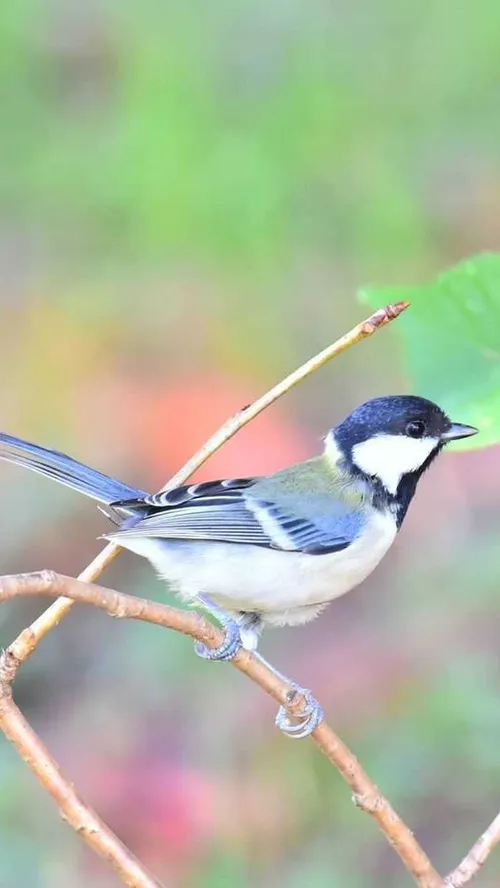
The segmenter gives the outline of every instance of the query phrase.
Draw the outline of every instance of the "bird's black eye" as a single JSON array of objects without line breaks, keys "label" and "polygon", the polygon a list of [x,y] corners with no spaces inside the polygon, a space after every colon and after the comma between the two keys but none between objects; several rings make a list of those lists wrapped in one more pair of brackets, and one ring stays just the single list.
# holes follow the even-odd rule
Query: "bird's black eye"
[{"label": "bird's black eye", "polygon": [[420,420],[411,421],[406,425],[405,432],[409,437],[416,438],[420,438],[424,436],[425,432],[425,423]]}]

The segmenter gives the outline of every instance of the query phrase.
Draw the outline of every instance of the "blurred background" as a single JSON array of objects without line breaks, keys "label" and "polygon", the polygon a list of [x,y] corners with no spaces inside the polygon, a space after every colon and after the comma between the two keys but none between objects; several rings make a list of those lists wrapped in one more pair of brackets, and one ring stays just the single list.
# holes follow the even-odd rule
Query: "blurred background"
[{"label": "blurred background", "polygon": [[[87,0],[4,0],[0,14],[0,404],[2,429],[62,450],[144,488],[158,488],[224,419],[367,314],[354,295],[361,285],[419,284],[467,254],[500,247],[499,4],[379,0],[377,4],[275,2]],[[311,742],[290,743],[273,728],[275,704],[234,669],[196,659],[189,640],[147,625],[122,623],[77,606],[23,669],[16,686],[16,699],[80,791],[166,886],[391,888],[411,882],[371,820],[354,809],[347,788]],[[310,626],[267,634],[262,652],[322,700],[328,718],[409,824],[443,873],[454,866],[498,810],[500,797],[498,608],[499,452],[494,448],[470,454],[447,454],[423,481],[400,538],[375,575]],[[262,416],[213,458],[198,478],[264,473],[315,453],[325,432],[363,398],[409,389],[394,327],[336,360]],[[118,888],[117,879],[60,820],[53,805],[7,743],[0,738],[0,888]],[[21,470],[2,463],[1,573],[50,567],[74,575],[99,551],[107,522],[89,501]],[[145,562],[124,553],[102,579],[114,588],[164,600],[165,591]],[[0,644],[5,645],[46,603],[36,600],[1,605]],[[493,855],[474,885],[498,885],[500,854]]]}]

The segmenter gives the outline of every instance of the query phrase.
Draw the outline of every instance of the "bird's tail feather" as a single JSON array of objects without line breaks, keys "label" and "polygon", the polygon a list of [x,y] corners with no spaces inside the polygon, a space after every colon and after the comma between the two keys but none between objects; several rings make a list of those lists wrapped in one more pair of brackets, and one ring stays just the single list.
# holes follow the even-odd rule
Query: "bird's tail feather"
[{"label": "bird's tail feather", "polygon": [[60,452],[44,448],[15,437],[0,433],[0,458],[32,470],[42,475],[53,479],[95,500],[108,505],[119,500],[139,498],[146,496],[146,492],[131,487],[113,478],[103,474],[82,463]]}]

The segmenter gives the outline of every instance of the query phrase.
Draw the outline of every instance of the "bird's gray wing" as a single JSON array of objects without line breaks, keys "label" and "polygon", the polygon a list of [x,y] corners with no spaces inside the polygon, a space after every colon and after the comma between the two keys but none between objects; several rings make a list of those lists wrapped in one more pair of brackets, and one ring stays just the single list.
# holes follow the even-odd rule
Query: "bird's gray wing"
[{"label": "bird's gray wing", "polygon": [[196,484],[132,501],[122,501],[111,505],[136,514],[136,519],[129,519],[126,527],[111,535],[118,544],[128,536],[170,539],[215,541],[229,543],[249,544],[262,547],[314,554],[324,554],[341,550],[350,545],[360,529],[360,518],[350,513],[346,505],[334,502],[329,504],[329,510],[313,520],[294,514],[293,510],[260,497],[257,484],[254,496],[252,489],[259,479],[236,479],[232,480]]}]

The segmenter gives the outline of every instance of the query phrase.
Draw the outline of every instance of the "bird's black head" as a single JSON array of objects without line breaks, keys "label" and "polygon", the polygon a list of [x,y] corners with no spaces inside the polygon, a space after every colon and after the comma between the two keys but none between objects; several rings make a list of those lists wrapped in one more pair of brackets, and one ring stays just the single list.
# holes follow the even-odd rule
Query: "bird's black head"
[{"label": "bird's black head", "polygon": [[402,521],[421,475],[448,442],[474,434],[478,431],[473,427],[451,422],[447,415],[435,403],[420,397],[403,395],[380,397],[366,402],[357,408],[330,432],[327,441],[327,451],[333,458],[346,460],[351,470],[369,478],[388,499],[393,501],[397,507],[399,523]]}]

